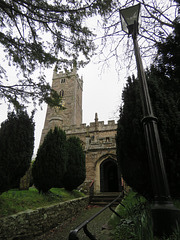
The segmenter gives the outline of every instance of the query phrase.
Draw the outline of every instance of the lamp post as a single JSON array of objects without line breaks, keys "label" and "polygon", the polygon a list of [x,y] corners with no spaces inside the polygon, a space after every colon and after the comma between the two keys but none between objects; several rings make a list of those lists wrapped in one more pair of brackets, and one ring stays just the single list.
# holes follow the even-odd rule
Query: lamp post
[{"label": "lamp post", "polygon": [[153,225],[155,234],[159,235],[166,234],[170,234],[176,225],[176,221],[180,223],[180,210],[176,209],[173,204],[171,198],[168,183],[167,177],[164,164],[162,152],[157,125],[157,118],[154,116],[152,108],[151,101],[149,94],[148,87],[144,70],[141,57],[137,39],[139,24],[139,18],[141,5],[138,4],[131,7],[124,9],[120,9],[120,15],[122,27],[122,30],[126,32],[127,34],[132,35],[134,45],[134,49],[137,67],[139,79],[140,87],[141,99],[143,111],[144,116],[142,120],[146,142],[151,178],[152,185],[154,196],[154,202],[152,206],[152,211]]}]

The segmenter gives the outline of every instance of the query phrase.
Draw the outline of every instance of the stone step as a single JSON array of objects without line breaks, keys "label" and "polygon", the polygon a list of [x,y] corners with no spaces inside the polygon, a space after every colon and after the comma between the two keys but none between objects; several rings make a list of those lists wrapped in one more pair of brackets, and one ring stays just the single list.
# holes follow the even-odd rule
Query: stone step
[{"label": "stone step", "polygon": [[[114,199],[118,197],[120,193],[102,193],[104,194],[100,193],[102,194],[97,194],[91,197],[90,198],[90,205],[93,205],[104,206],[108,204],[114,200]],[[117,201],[113,203],[113,206],[117,206],[119,203],[119,201]]]}]

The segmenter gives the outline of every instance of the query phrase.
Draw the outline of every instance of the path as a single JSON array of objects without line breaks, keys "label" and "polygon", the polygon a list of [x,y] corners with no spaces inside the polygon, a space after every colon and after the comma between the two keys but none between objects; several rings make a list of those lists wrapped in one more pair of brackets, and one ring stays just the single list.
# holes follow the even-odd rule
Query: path
[{"label": "path", "polygon": [[[34,240],[68,240],[68,238],[70,230],[74,229],[75,228],[84,221],[86,220],[102,209],[102,207],[94,206],[85,210],[79,215],[77,217],[73,217],[70,221],[63,226],[59,226],[46,233],[41,236],[34,238]],[[108,208],[98,216],[91,222],[88,225],[88,229],[92,234],[96,236],[97,240],[111,240],[111,238],[109,235],[109,231],[105,229],[103,230],[102,231],[102,226],[106,225],[112,213],[109,208]],[[89,240],[89,238],[84,234],[83,230],[80,230],[78,234],[79,240]]]}]

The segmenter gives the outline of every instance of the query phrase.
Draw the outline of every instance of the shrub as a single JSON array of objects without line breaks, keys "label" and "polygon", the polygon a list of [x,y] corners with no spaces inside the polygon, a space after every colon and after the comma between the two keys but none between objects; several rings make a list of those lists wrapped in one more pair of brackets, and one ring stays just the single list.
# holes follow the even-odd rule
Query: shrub
[{"label": "shrub", "polygon": [[70,137],[67,142],[68,142],[68,156],[67,169],[63,179],[63,186],[64,186],[66,190],[70,190],[70,191],[76,188],[81,184],[82,184],[85,179],[86,175],[85,162],[85,155],[82,148],[81,143],[79,138],[75,137]]},{"label": "shrub", "polygon": [[119,239],[119,240],[123,239],[144,240],[144,239],[149,240],[154,239],[153,236],[152,221],[150,213],[150,206],[148,202],[143,197],[132,191],[130,191],[127,196],[126,195],[122,202],[124,206],[120,205],[116,208],[116,212],[119,214],[120,218],[113,214],[110,219],[109,223],[113,229],[112,234],[114,235],[114,239]]},{"label": "shrub", "polygon": [[1,193],[15,187],[19,187],[19,183],[20,179],[25,173],[28,169],[30,165],[31,159],[33,153],[34,143],[34,129],[33,116],[29,117],[26,111],[18,110],[17,113],[12,112],[8,114],[8,119],[4,121],[1,125],[0,132],[0,193]]},{"label": "shrub", "polygon": [[[117,146],[117,157],[123,177],[127,184],[133,188],[136,191],[144,196],[148,199],[152,199],[154,195],[152,189],[151,176],[149,166],[148,158],[143,130],[142,122],[141,121],[143,117],[141,106],[138,79],[133,79],[129,78],[126,87],[123,92],[123,98],[124,104],[121,108],[120,113],[120,118],[118,122],[117,136],[116,140]],[[158,125],[164,160],[172,198],[173,197],[179,197],[180,179],[179,147],[180,139],[180,126],[178,104],[175,100],[171,87],[173,80],[170,83],[167,78],[162,77],[153,66],[149,71],[146,71],[147,79],[154,113],[158,118]]]},{"label": "shrub", "polygon": [[66,135],[64,131],[57,127],[56,126],[54,130],[51,129],[46,136],[43,143],[38,150],[36,159],[33,165],[32,173],[33,177],[33,180],[36,187],[39,191],[44,193],[48,192],[50,188],[55,187],[62,187],[62,180],[65,173],[68,159]]}]

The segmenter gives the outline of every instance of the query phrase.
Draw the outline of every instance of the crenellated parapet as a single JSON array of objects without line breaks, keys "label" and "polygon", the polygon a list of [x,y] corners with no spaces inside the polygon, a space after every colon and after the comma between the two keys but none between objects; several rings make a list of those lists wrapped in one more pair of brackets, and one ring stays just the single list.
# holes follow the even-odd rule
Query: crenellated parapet
[{"label": "crenellated parapet", "polygon": [[52,77],[53,83],[53,88],[56,89],[54,88],[59,88],[59,80],[61,83],[65,83],[66,81],[66,79],[76,79],[77,82],[80,88],[83,89],[83,78],[78,76],[77,71],[77,70],[78,69],[74,68],[70,71],[61,71],[57,72],[55,68],[53,72],[53,79]]},{"label": "crenellated parapet", "polygon": [[110,120],[109,122],[108,120],[108,124],[104,124],[104,121],[98,121],[97,123],[95,122],[90,122],[89,126],[88,124],[87,126],[85,123],[78,126],[77,125],[67,126],[63,126],[63,128],[66,132],[68,134],[72,133],[76,134],[74,133],[79,133],[99,131],[113,131],[117,129],[117,124],[114,120]]},{"label": "crenellated parapet", "polygon": [[91,122],[89,125],[83,124],[82,123],[79,127],[75,125],[66,127],[64,126],[63,128],[68,136],[78,136],[81,140],[83,142],[84,148],[86,151],[91,150],[95,150],[108,148],[109,149],[113,149],[116,147],[116,143],[115,139],[117,128],[117,122],[116,124],[114,120],[108,121],[108,123],[104,125],[104,121],[98,121],[95,117],[95,122]]}]

